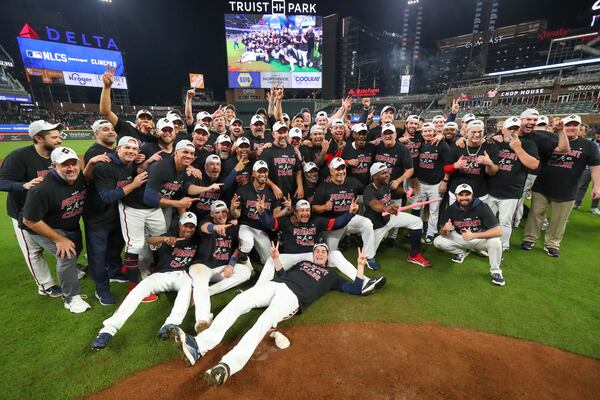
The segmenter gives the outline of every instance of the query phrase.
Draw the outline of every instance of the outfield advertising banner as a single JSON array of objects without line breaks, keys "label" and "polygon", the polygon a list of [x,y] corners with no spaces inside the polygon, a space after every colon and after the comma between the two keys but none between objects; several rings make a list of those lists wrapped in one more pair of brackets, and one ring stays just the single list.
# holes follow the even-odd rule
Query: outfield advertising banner
[{"label": "outfield advertising banner", "polygon": [[[103,81],[102,79],[103,75],[97,74],[82,73],[78,72],[63,71],[63,78],[66,85],[77,86],[96,87],[100,88],[103,87]],[[114,89],[127,89],[127,82],[125,77],[116,75],[112,87]]]},{"label": "outfield advertising banner", "polygon": [[0,134],[28,134],[28,131],[29,125],[25,124],[0,124]]},{"label": "outfield advertising banner", "polygon": [[261,88],[261,82],[260,73],[254,72],[231,72],[228,74],[229,82],[229,88]]},{"label": "outfield advertising banner", "polygon": [[23,96],[18,96],[0,93],[0,101],[19,102],[31,102],[32,100],[30,96],[25,97]]},{"label": "outfield advertising banner", "polygon": [[25,68],[33,68],[50,70],[69,71],[96,74],[102,74],[107,70],[107,65],[116,66],[116,76],[124,76],[124,67],[121,53],[117,51],[107,50],[47,41],[18,37],[17,39]]},{"label": "outfield advertising banner", "polygon": [[[30,141],[31,139],[29,135],[29,125],[23,124],[0,124],[0,141]],[[80,129],[76,130],[63,130],[60,135],[62,140],[94,139],[94,135],[92,130]]]}]

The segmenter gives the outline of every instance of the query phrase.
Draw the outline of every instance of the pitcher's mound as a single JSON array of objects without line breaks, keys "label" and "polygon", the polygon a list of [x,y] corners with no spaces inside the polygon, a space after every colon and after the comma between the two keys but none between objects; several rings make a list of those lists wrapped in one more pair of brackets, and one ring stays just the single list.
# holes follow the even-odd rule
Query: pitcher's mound
[{"label": "pitcher's mound", "polygon": [[343,323],[335,324],[302,326],[280,329],[292,343],[287,350],[276,349],[272,338],[265,338],[246,367],[218,389],[209,389],[202,379],[204,371],[217,363],[232,344],[221,345],[201,359],[194,367],[187,367],[182,360],[175,360],[140,372],[99,393],[92,395],[92,399],[245,399],[470,399],[592,399],[600,393],[600,361],[580,356],[543,345],[480,332],[430,325],[416,325],[377,323]]}]

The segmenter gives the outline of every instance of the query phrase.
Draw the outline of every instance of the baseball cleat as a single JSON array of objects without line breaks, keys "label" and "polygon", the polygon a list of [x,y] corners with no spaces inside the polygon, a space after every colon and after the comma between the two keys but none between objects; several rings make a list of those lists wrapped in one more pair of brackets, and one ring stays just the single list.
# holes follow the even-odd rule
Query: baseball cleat
[{"label": "baseball cleat", "polygon": [[161,340],[167,340],[171,337],[171,333],[172,329],[176,328],[177,326],[173,324],[166,324],[161,327],[157,333],[157,337]]},{"label": "baseball cleat", "polygon": [[112,335],[108,333],[99,333],[97,337],[92,341],[91,348],[94,350],[101,350],[107,347],[108,343],[112,339]]},{"label": "baseball cleat", "polygon": [[380,276],[378,277],[373,279],[369,279],[363,288],[361,294],[365,296],[371,294],[376,290],[381,288],[385,285],[386,281],[386,277],[384,276]]},{"label": "baseball cleat", "polygon": [[119,273],[109,279],[109,282],[112,283],[128,283],[129,281],[126,276],[121,273]]},{"label": "baseball cleat", "polygon": [[195,330],[197,334],[198,334],[207,329],[210,325],[209,321],[201,320],[195,324]]},{"label": "baseball cleat", "polygon": [[60,286],[56,285],[54,285],[46,289],[39,288],[38,290],[38,294],[42,296],[47,296],[55,298],[63,296],[63,292]]},{"label": "baseball cleat", "polygon": [[506,282],[501,273],[493,273],[491,277],[492,283],[499,286],[504,286]]},{"label": "baseball cleat", "polygon": [[367,260],[367,267],[372,270],[378,270],[380,267],[379,263],[377,262],[375,258],[372,258]]},{"label": "baseball cleat", "polygon": [[410,263],[416,264],[422,267],[427,268],[432,266],[432,263],[424,257],[422,253],[418,253],[413,256],[408,255],[407,260]]},{"label": "baseball cleat", "polygon": [[433,238],[435,237],[430,235],[425,237],[424,242],[426,244],[432,244],[435,238]]},{"label": "baseball cleat", "polygon": [[534,245],[534,242],[528,241],[523,241],[521,245],[521,249],[528,250],[529,250],[533,249]]},{"label": "baseball cleat", "polygon": [[195,338],[185,334],[185,333],[182,329],[175,325],[169,327],[170,338],[171,337],[184,356],[187,364],[193,366],[195,363],[201,356],[199,352]]},{"label": "baseball cleat", "polygon": [[101,305],[107,306],[116,304],[116,300],[114,296],[110,292],[106,291],[96,291],[95,293],[95,297],[97,298]]},{"label": "baseball cleat", "polygon": [[464,259],[469,255],[469,251],[454,255],[451,260],[452,262],[460,264],[461,263],[463,263]]},{"label": "baseball cleat", "polygon": [[204,375],[204,379],[209,387],[217,387],[223,385],[227,380],[230,374],[229,366],[222,362],[207,370]]},{"label": "baseball cleat", "polygon": [[560,256],[560,252],[558,249],[550,247],[544,246],[544,248],[543,248],[547,255],[553,257],[558,257]]}]

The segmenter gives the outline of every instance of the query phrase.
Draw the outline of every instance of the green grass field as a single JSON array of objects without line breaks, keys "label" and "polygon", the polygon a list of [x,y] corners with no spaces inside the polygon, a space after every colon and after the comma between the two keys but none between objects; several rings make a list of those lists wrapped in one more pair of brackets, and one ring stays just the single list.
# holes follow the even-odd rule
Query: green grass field
[{"label": "green grass field", "polygon": [[[283,65],[278,61],[274,60],[269,63],[261,61],[239,63],[239,62],[243,53],[243,46],[240,42],[240,47],[236,49],[233,48],[233,41],[228,39],[227,45],[228,70],[232,72],[234,71],[239,72],[290,72],[290,68],[289,65]],[[296,67],[294,72],[321,72],[319,69],[311,67]],[[318,50],[315,50],[313,59],[317,60],[319,56]]]},{"label": "green grass field", "polygon": [[[471,255],[460,265],[450,263],[450,257],[428,246],[425,253],[435,265],[430,269],[421,269],[404,261],[408,245],[400,232],[399,247],[395,249],[382,247],[377,257],[388,280],[386,288],[370,297],[349,296],[339,293],[330,293],[316,303],[305,313],[280,325],[285,332],[285,326],[350,321],[377,321],[415,323],[434,322],[438,324],[478,330],[530,340],[587,356],[600,359],[600,314],[597,309],[600,302],[600,249],[596,247],[600,218],[589,213],[590,202],[588,198],[581,209],[572,213],[563,244],[561,259],[550,258],[542,252],[540,242],[531,253],[517,249],[523,233],[521,229],[515,231],[512,239],[513,247],[506,255],[503,267],[507,285],[501,288],[490,283],[487,260]],[[1,309],[0,350],[2,357],[0,380],[0,397],[15,399],[72,399],[103,388],[138,370],[179,356],[171,343],[159,341],[154,335],[168,314],[173,298],[163,294],[157,303],[142,304],[105,351],[91,352],[89,345],[105,319],[111,315],[116,307],[102,307],[93,296],[94,288],[90,278],[82,279],[82,289],[93,309],[83,314],[72,314],[63,308],[61,300],[39,296],[21,255],[8,217],[4,214],[0,219],[0,254],[4,254],[0,262]],[[259,312],[251,312],[235,324],[227,338],[236,337],[253,323]],[[213,311],[218,312],[234,295],[228,292],[213,298]],[[67,144],[82,153],[90,141],[71,141]],[[122,300],[126,291],[126,284],[113,285],[113,292]],[[188,332],[194,330],[191,311],[182,326]],[[345,256],[355,261],[356,250],[348,250]],[[5,144],[0,144],[0,158],[7,153]],[[5,193],[0,193],[0,202],[5,203]]]}]

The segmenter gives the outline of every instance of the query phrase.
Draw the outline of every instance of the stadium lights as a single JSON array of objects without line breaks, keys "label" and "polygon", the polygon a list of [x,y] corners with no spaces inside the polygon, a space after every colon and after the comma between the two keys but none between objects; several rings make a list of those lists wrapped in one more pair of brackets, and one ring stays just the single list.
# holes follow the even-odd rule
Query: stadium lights
[{"label": "stadium lights", "polygon": [[111,3],[112,3],[112,0],[99,0],[100,2]]},{"label": "stadium lights", "polygon": [[539,66],[535,67],[531,67],[506,71],[495,72],[484,75],[486,76],[498,76],[510,74],[527,72],[538,71],[549,69],[553,69],[586,64],[596,63],[600,62],[600,58],[592,58],[594,59],[581,60],[569,62],[554,64]]},{"label": "stadium lights", "polygon": [[407,4],[410,5],[418,4],[419,2],[419,0],[408,0]]}]

